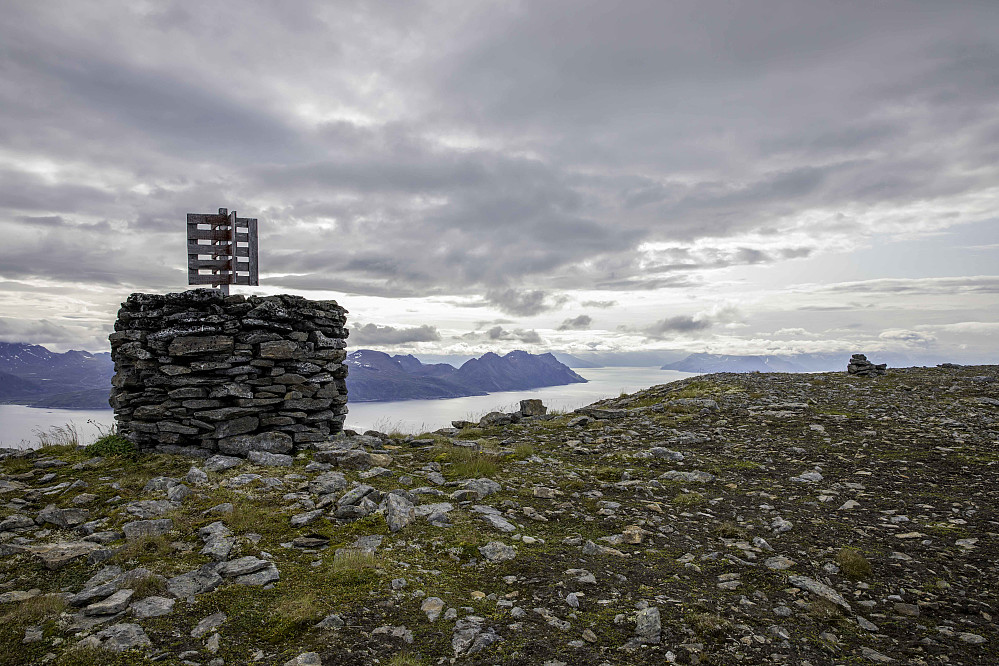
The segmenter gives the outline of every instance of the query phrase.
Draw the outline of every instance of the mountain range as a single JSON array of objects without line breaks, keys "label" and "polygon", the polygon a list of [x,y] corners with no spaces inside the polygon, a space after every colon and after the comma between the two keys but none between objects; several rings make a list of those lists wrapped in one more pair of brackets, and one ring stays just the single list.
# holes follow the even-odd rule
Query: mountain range
[{"label": "mountain range", "polygon": [[[700,353],[694,353],[681,360],[663,365],[660,369],[702,373],[712,373],[727,372],[735,373],[756,372],[779,372],[794,373],[845,370],[850,354],[846,353],[799,354],[777,355],[735,355]],[[895,353],[871,352],[866,355],[873,363],[885,363],[893,367],[906,367],[914,365],[912,359],[902,354]]]},{"label": "mountain range", "polygon": [[114,372],[112,359],[109,352],[95,354],[76,350],[63,353],[54,353],[42,346],[19,343],[0,342],[0,402],[17,402],[35,407],[93,409],[108,408],[108,398],[111,378]]},{"label": "mountain range", "polygon": [[[514,351],[502,356],[492,353],[467,360],[458,368],[446,363],[425,364],[412,355],[392,355],[363,348],[348,355],[348,390],[351,402],[449,398],[584,382],[585,379],[560,362],[550,353],[536,355],[521,351]],[[18,343],[0,342],[0,403],[18,403],[33,407],[79,409],[107,409],[110,381],[115,372],[109,352],[94,354],[82,351],[55,353],[41,346]]]},{"label": "mountain range", "polygon": [[392,400],[450,398],[480,395],[500,391],[521,390],[583,382],[587,381],[549,353],[535,355],[522,351],[513,351],[503,356],[490,352],[480,357],[467,360],[457,368],[447,363],[424,364],[413,355],[395,355],[369,350],[359,350],[347,355],[348,374],[347,383],[350,402],[363,402]]}]

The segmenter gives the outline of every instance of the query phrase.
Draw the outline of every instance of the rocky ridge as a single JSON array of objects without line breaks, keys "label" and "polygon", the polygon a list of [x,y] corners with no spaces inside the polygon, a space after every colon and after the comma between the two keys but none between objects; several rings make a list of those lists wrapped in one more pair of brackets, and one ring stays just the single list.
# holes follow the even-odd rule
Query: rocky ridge
[{"label": "rocky ridge", "polygon": [[999,366],[889,369],[885,376],[736,374],[702,376],[603,401],[569,414],[544,414],[537,406],[418,436],[350,432],[292,456],[248,460],[218,454],[204,460],[166,454],[100,459],[70,447],[6,453],[0,463],[0,663],[107,664],[469,664],[992,664],[999,660],[996,491]]}]

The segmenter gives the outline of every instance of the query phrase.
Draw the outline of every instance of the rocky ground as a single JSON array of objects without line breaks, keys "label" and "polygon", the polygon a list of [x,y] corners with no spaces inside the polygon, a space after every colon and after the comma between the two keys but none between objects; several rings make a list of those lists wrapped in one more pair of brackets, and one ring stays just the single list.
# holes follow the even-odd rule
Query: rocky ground
[{"label": "rocky ground", "polygon": [[720,373],[655,387],[566,414],[450,429],[413,438],[378,434],[348,436],[291,458],[264,453],[251,461],[161,454],[98,460],[71,446],[8,454],[0,463],[0,663],[13,664],[450,664],[994,664],[999,662],[998,585],[999,366],[891,369],[885,377]]}]

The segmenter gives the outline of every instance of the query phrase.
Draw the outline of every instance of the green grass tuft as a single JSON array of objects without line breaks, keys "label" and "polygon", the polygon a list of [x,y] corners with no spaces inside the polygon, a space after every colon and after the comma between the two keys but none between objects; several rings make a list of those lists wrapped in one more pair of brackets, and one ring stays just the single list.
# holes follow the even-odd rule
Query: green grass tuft
[{"label": "green grass tuft", "polygon": [[870,577],[872,573],[872,569],[868,560],[856,549],[849,547],[843,547],[837,554],[836,559],[844,575],[852,579],[858,580]]},{"label": "green grass tuft", "polygon": [[687,493],[682,493],[675,496],[672,501],[672,504],[679,507],[691,507],[699,505],[705,502],[705,498],[701,493],[695,492],[691,492]]},{"label": "green grass tuft", "polygon": [[123,436],[115,433],[110,433],[101,437],[96,441],[85,448],[84,451],[88,454],[93,456],[112,457],[118,456],[125,457],[134,457],[137,453],[137,448],[135,444]]},{"label": "green grass tuft", "polygon": [[425,662],[420,657],[408,652],[400,652],[395,655],[387,662],[387,666],[424,666]]}]

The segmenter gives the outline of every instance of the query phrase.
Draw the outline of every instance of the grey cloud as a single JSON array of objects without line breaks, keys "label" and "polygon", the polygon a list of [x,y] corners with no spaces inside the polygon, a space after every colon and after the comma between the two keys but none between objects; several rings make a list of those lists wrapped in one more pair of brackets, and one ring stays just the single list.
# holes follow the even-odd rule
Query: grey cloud
[{"label": "grey cloud", "polygon": [[592,323],[592,317],[586,314],[582,314],[574,318],[565,319],[558,328],[558,330],[584,330],[589,328]]},{"label": "grey cloud", "polygon": [[557,308],[566,302],[567,298],[563,295],[553,295],[541,290],[521,290],[510,288],[501,290],[497,289],[487,291],[486,300],[504,312],[514,315],[523,316],[535,315],[545,311]]},{"label": "grey cloud", "polygon": [[422,325],[417,327],[399,328],[386,325],[368,324],[357,326],[350,328],[350,341],[353,346],[362,345],[391,345],[415,342],[427,342],[440,340],[441,336],[436,327],[429,325]]},{"label": "grey cloud", "polygon": [[485,332],[486,336],[489,340],[500,341],[507,341],[516,340],[524,343],[533,344],[541,344],[543,341],[539,334],[534,330],[515,329],[511,331],[504,329],[500,326],[496,326],[489,329]]},{"label": "grey cloud", "polygon": [[534,329],[529,331],[519,331],[515,333],[521,342],[532,344],[541,344],[543,341],[539,334]]},{"label": "grey cloud", "polygon": [[695,319],[694,317],[686,315],[668,317],[658,321],[644,330],[649,335],[653,337],[663,337],[671,333],[685,334],[708,329],[713,325],[712,321],[705,319]]},{"label": "grey cloud", "polygon": [[718,324],[733,323],[739,316],[738,310],[732,306],[724,306],[694,315],[678,315],[666,317],[639,331],[647,337],[655,339],[666,339],[678,336],[691,336],[712,328]]},{"label": "grey cloud", "polygon": [[881,294],[937,294],[960,293],[999,293],[999,276],[968,276],[966,277],[946,277],[879,279],[859,282],[840,283],[823,287],[818,290],[838,293]]},{"label": "grey cloud", "polygon": [[79,332],[71,330],[64,326],[45,319],[39,320],[26,320],[7,317],[0,317],[0,340],[11,342],[23,342],[27,340],[49,343],[72,343],[80,341]]},{"label": "grey cloud", "polygon": [[[186,272],[163,265],[136,251],[136,245],[128,243],[128,238],[109,238],[103,243],[95,241],[90,230],[43,225],[27,229],[11,227],[0,222],[0,230],[6,241],[0,245],[0,277],[15,279],[32,277],[69,282],[84,282],[108,285],[157,285],[161,288],[179,286],[186,283]],[[177,252],[183,252],[182,238],[176,242]]]},{"label": "grey cloud", "polygon": [[[0,276],[59,280],[83,299],[79,284],[184,286],[183,214],[226,206],[260,218],[263,285],[382,296],[465,296],[520,316],[533,316],[563,304],[550,295],[578,290],[627,291],[698,288],[710,269],[801,259],[843,240],[863,239],[884,231],[870,222],[895,216],[891,233],[952,225],[994,215],[990,189],[999,181],[999,46],[999,5],[913,1],[903,13],[886,4],[761,0],[755,3],[683,1],[626,3],[612,11],[596,0],[456,5],[445,1],[345,3],[183,3],[164,0],[139,11],[133,3],[76,4],[72,13],[50,3],[8,3],[0,30],[0,142],[5,148],[0,174]],[[988,283],[926,286],[882,283],[845,288],[861,293],[996,293]],[[637,250],[644,243],[674,244],[679,248],[647,260]],[[899,218],[904,207],[920,209],[910,222]]]},{"label": "grey cloud", "polygon": [[937,338],[930,334],[917,331],[901,329],[888,329],[879,334],[879,339],[894,342],[899,342],[919,346],[925,346],[934,342]]},{"label": "grey cloud", "polygon": [[584,307],[609,308],[617,305],[617,301],[611,300],[589,300],[581,302]]}]

